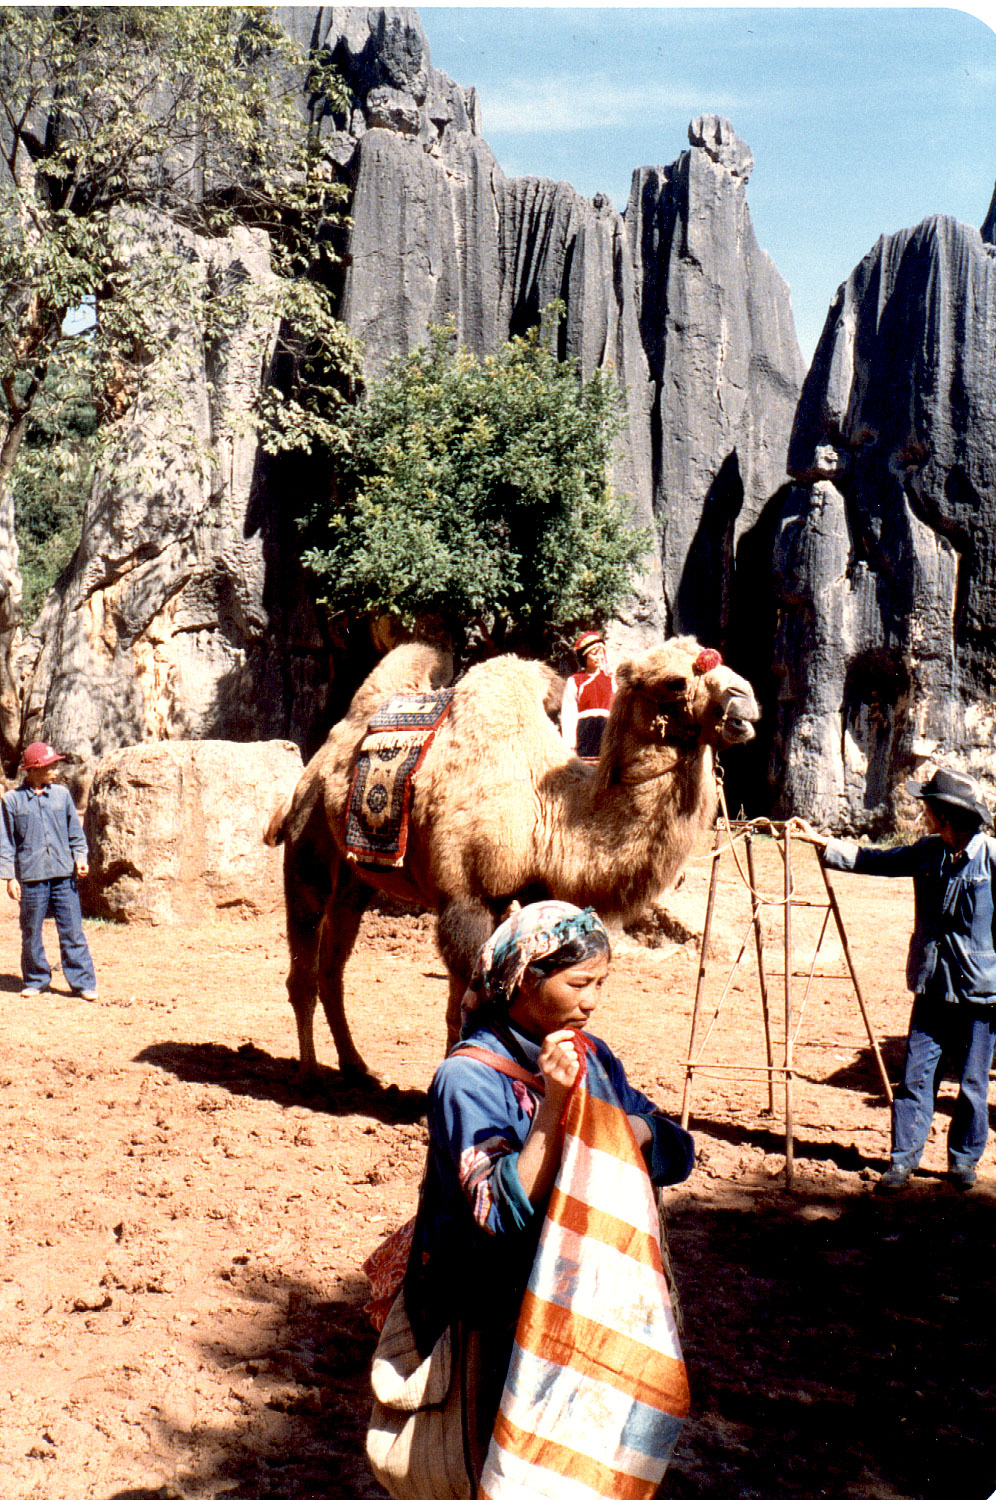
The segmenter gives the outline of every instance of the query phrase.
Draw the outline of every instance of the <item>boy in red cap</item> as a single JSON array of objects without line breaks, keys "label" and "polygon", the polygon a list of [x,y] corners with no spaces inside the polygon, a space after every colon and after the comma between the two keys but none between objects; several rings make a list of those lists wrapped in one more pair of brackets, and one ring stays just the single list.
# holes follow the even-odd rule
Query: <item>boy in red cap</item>
[{"label": "boy in red cap", "polygon": [[606,648],[602,633],[596,630],[586,630],[575,641],[573,649],[584,669],[568,679],[561,709],[561,732],[564,739],[580,758],[598,759],[603,731],[615,693],[615,679],[608,667]]},{"label": "boy in red cap", "polygon": [[42,941],[42,925],[47,914],[55,918],[64,974],[72,993],[90,1001],[97,998],[95,967],[83,932],[77,878],[88,874],[86,839],[71,796],[64,786],[55,784],[58,763],[64,758],[46,743],[34,742],[25,749],[22,762],[26,775],[23,785],[5,794],[0,802],[0,879],[6,879],[8,896],[20,902],[22,998],[47,992],[52,976]]}]

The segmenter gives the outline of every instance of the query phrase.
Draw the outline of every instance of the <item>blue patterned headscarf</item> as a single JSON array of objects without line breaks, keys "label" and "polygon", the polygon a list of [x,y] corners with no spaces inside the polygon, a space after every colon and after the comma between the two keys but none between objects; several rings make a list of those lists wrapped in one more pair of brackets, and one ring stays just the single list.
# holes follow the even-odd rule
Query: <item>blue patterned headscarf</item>
[{"label": "blue patterned headscarf", "polygon": [[492,1004],[507,1008],[511,1004],[527,970],[532,966],[545,974],[583,962],[597,952],[611,954],[608,932],[593,908],[581,909],[563,901],[545,900],[526,906],[505,920],[496,930],[482,949],[463,1001],[464,1017],[483,1006]]}]

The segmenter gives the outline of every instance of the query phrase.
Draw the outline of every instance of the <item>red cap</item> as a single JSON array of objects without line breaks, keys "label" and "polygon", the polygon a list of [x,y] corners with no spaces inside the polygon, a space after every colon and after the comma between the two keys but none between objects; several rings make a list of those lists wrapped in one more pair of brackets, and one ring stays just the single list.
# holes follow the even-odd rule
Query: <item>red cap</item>
[{"label": "red cap", "polygon": [[698,674],[704,674],[721,665],[723,661],[721,654],[713,648],[702,648],[694,664],[694,671]]},{"label": "red cap", "polygon": [[583,657],[591,648],[598,644],[604,644],[604,639],[602,633],[596,630],[587,630],[578,637],[573,646],[573,650],[578,657]]},{"label": "red cap", "polygon": [[22,763],[25,769],[44,768],[63,760],[63,756],[59,754],[50,746],[43,742],[33,742],[27,746],[23,752]]}]

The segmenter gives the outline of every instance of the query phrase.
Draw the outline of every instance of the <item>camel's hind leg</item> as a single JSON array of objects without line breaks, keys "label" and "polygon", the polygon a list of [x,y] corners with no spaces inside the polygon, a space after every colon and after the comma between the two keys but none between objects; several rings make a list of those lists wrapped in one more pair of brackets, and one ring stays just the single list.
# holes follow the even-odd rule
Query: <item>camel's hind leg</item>
[{"label": "camel's hind leg", "polygon": [[345,1012],[343,979],[345,966],[354,945],[363,913],[373,895],[373,889],[353,873],[346,861],[340,861],[334,890],[329,901],[321,934],[318,964],[318,990],[337,1051],[340,1070],[367,1075],[370,1071],[353,1042]]}]

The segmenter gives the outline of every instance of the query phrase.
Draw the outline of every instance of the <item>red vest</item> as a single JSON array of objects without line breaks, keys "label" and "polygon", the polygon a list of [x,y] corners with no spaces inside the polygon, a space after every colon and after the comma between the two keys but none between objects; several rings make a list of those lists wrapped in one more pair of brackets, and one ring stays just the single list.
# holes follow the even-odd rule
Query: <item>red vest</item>
[{"label": "red vest", "polygon": [[608,671],[600,670],[592,674],[582,673],[575,674],[574,678],[577,688],[578,709],[580,713],[602,710],[607,713],[613,703],[614,691],[612,676]]}]

